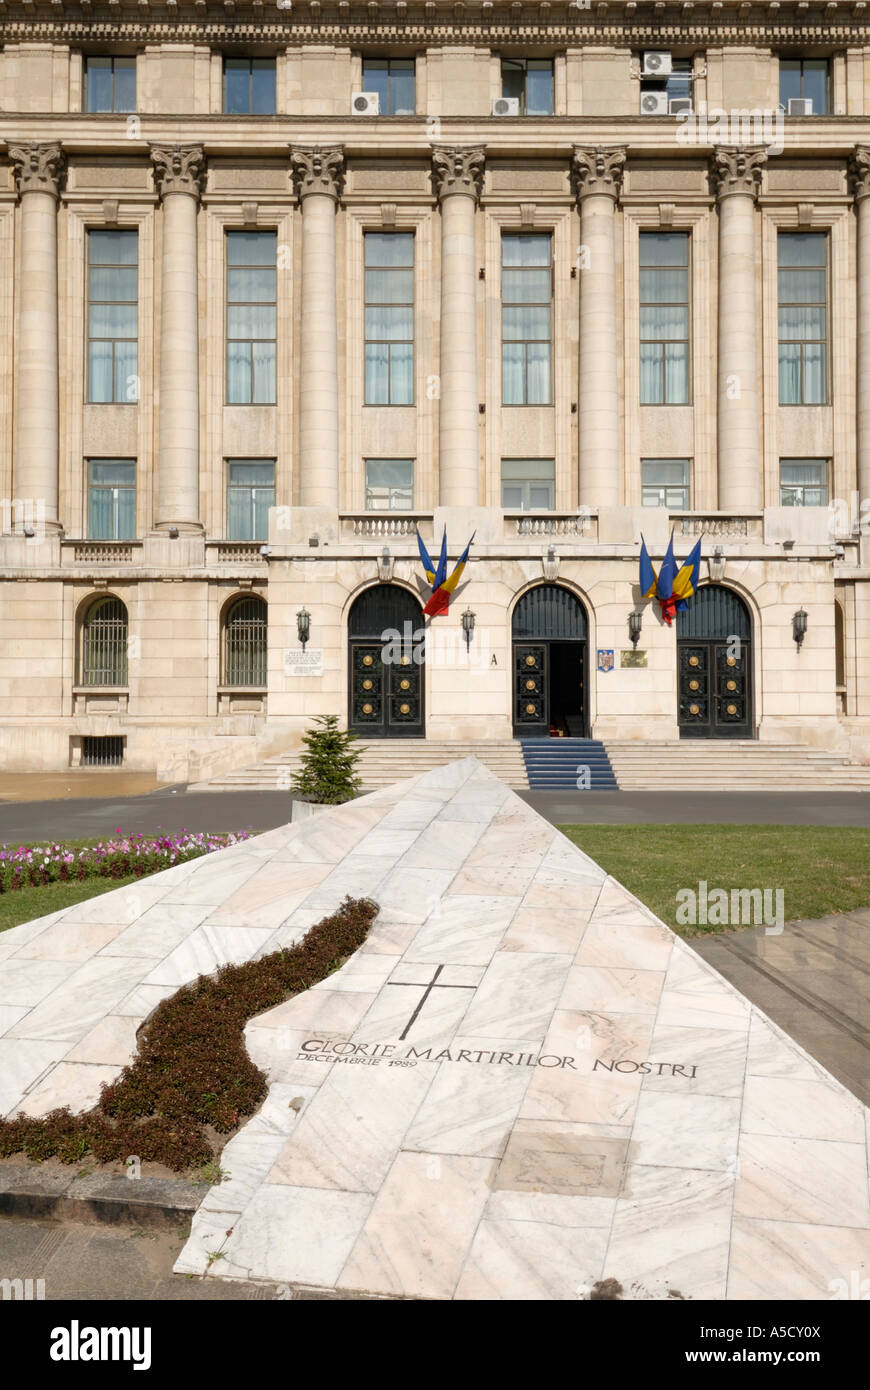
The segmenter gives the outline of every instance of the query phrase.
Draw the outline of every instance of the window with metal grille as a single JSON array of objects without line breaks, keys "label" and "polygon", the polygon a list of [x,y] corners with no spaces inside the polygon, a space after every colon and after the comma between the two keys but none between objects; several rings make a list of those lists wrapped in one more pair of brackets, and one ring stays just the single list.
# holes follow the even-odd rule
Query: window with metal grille
[{"label": "window with metal grille", "polygon": [[224,685],[232,687],[264,687],[267,682],[267,604],[261,597],[247,596],[238,599],[232,603],[226,614],[224,637]]},{"label": "window with metal grille", "polygon": [[502,98],[516,98],[519,102],[519,114],[528,116],[539,115],[552,115],[554,111],[554,68],[552,59],[501,59]]},{"label": "window with metal grille", "polygon": [[689,404],[689,342],[689,238],[686,232],[640,232],[639,261],[640,269],[640,404]]},{"label": "window with metal grille", "polygon": [[778,237],[778,327],[779,349],[779,401],[780,405],[827,404],[827,341],[828,335],[827,292],[827,235],[823,232],[779,232]]},{"label": "window with metal grille", "polygon": [[83,736],[82,741],[82,753],[81,762],[83,766],[119,766],[123,764],[124,742],[123,736]]},{"label": "window with metal grille", "polygon": [[87,56],[85,60],[85,108],[88,113],[136,112],[136,58],[116,56]]},{"label": "window with metal grille", "polygon": [[365,405],[412,405],[414,398],[414,237],[412,233],[367,232],[365,239]]},{"label": "window with metal grille", "polygon": [[362,65],[362,91],[378,93],[380,115],[413,116],[415,112],[415,63],[412,59],[365,58]]},{"label": "window with metal grille", "polygon": [[276,271],[277,233],[273,231],[255,232],[233,231],[226,235],[226,270],[227,278],[226,305],[227,403],[232,404],[274,404],[276,400]]},{"label": "window with metal grille", "polygon": [[92,603],[85,616],[82,632],[82,684],[86,686],[124,687],[127,683],[128,614],[125,606],[118,598],[106,597]]},{"label": "window with metal grille", "polygon": [[224,59],[224,114],[276,114],[276,60],[272,58],[229,58]]},{"label": "window with metal grille", "polygon": [[506,234],[502,235],[502,360],[503,404],[508,405],[550,405],[551,399],[552,282],[551,239],[549,234]]},{"label": "window with metal grille", "polygon": [[88,235],[88,400],[93,403],[136,403],[139,397],[138,366],[138,233],[134,230],[91,230]]}]

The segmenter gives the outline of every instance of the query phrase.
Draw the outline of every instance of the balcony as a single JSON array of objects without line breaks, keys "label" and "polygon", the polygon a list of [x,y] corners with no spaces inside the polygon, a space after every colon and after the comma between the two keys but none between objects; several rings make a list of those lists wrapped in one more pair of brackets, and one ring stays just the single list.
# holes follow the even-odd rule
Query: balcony
[{"label": "balcony", "polygon": [[122,565],[132,565],[141,561],[142,551],[142,542],[133,540],[63,540],[62,545],[63,559],[65,563],[105,566],[115,568]]},{"label": "balcony", "polygon": [[505,512],[505,540],[515,537],[572,537],[578,539],[594,540],[597,536],[596,516],[588,511],[565,513],[547,512]]},{"label": "balcony", "polygon": [[354,538],[375,540],[406,537],[413,537],[418,526],[423,522],[431,522],[433,513],[382,513],[342,514],[341,523],[342,539]]}]

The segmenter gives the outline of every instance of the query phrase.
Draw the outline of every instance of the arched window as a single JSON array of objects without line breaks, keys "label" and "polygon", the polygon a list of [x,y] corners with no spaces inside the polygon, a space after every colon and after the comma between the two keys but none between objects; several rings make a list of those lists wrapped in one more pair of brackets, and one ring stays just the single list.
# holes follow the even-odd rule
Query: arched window
[{"label": "arched window", "polygon": [[223,684],[233,687],[264,687],[267,683],[267,603],[259,596],[244,596],[233,601],[226,612],[224,627],[224,661]]},{"label": "arched window", "polygon": [[95,600],[87,610],[82,628],[81,679],[84,686],[123,687],[127,685],[128,616],[126,606],[116,597],[106,597]]}]

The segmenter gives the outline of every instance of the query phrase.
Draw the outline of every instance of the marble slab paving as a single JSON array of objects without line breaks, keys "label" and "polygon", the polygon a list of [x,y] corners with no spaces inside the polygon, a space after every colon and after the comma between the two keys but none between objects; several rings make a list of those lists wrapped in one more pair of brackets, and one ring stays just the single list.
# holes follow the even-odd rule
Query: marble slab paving
[{"label": "marble slab paving", "polygon": [[202,971],[291,944],[349,893],[372,895],[382,909],[364,946],[338,973],[249,1023],[245,1041],[271,1085],[264,1107],[225,1147],[220,1164],[231,1177],[208,1191],[175,1268],[179,1273],[435,1300],[586,1300],[599,1280],[616,1279],[627,1299],[825,1299],[870,1277],[869,1114],[858,1100],[619,884],[470,757],[149,879],[147,883],[14,929],[0,937],[0,1105],[5,1113],[85,1106],[131,1055],[136,1029],[161,999]]}]

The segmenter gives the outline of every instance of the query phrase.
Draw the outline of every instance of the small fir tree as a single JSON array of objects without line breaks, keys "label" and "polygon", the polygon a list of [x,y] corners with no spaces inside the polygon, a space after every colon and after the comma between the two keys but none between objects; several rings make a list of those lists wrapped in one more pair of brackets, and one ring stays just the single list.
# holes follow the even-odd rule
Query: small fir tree
[{"label": "small fir tree", "polygon": [[292,789],[300,798],[317,803],[331,805],[341,804],[353,798],[361,790],[361,780],[355,769],[361,754],[351,746],[357,737],[354,733],[340,729],[337,715],[315,716],[315,727],[303,735],[305,750],[302,755],[300,770],[294,776]]}]

